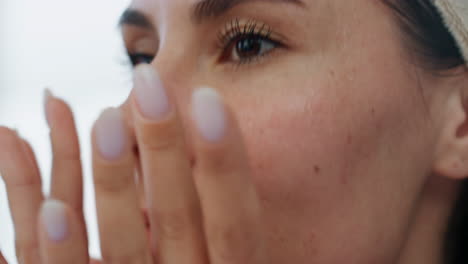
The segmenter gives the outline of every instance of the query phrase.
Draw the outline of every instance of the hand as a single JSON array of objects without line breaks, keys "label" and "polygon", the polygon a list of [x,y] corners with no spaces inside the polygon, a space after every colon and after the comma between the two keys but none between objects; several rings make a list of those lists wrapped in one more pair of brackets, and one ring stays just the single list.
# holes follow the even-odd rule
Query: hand
[{"label": "hand", "polygon": [[[148,66],[140,66],[136,71],[135,90],[130,99],[134,129],[125,123],[122,112],[117,109],[106,110],[101,116],[93,129],[93,170],[103,263],[224,264],[229,263],[262,264],[267,263],[260,205],[250,173],[249,165],[238,125],[230,109],[213,90],[199,90],[194,94],[192,104],[192,119],[185,123],[190,131],[190,141],[193,151],[189,150],[179,109],[175,107],[175,99],[167,95],[152,69]],[[55,203],[57,222],[69,231],[59,239],[51,240],[47,233],[47,223],[41,218],[40,245],[43,263],[86,263],[87,256],[83,222],[65,199],[57,199],[61,201],[47,202],[43,213]],[[146,234],[144,216],[140,213],[137,190],[134,181],[134,168],[141,164],[150,225],[150,240]],[[133,150],[134,142],[138,142],[140,162],[136,160]],[[70,185],[62,185],[63,190],[71,190]],[[161,99],[169,97],[167,104]]]},{"label": "hand", "polygon": [[[16,253],[19,264],[40,263],[39,238],[37,234],[37,220],[41,205],[44,201],[40,172],[31,146],[14,131],[4,127],[0,127],[0,171],[6,186],[10,208],[13,220],[15,232]],[[76,222],[77,233],[83,241],[86,241],[86,234],[84,224],[82,198],[82,176],[78,138],[71,110],[63,101],[53,98],[47,93],[48,101],[46,109],[48,122],[50,126],[50,132],[53,156],[52,180],[50,197],[61,201],[66,205],[68,212],[73,215],[72,221]],[[80,263],[87,263],[87,248],[83,246],[70,253],[68,257],[73,257],[77,254],[82,258]]]},{"label": "hand", "polygon": [[7,264],[7,262],[1,253],[0,251],[0,264]]}]

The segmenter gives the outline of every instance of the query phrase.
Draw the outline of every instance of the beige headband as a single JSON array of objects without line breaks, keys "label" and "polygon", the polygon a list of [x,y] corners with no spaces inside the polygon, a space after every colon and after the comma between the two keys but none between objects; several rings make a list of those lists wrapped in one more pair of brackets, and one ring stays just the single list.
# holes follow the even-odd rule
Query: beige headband
[{"label": "beige headband", "polygon": [[444,19],[447,26],[452,33],[456,40],[468,66],[468,0],[435,0],[435,4],[440,11]]}]

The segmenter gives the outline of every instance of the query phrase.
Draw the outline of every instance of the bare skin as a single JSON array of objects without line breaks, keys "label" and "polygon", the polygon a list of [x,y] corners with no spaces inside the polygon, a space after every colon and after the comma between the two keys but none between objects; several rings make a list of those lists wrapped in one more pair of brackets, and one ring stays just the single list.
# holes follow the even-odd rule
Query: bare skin
[{"label": "bare skin", "polygon": [[[244,1],[216,17],[195,20],[192,13],[195,0],[134,0],[130,7],[145,16],[151,27],[124,23],[122,31],[129,53],[153,53],[150,65],[138,66],[135,72],[135,86],[128,100],[118,109],[106,110],[93,129],[93,161],[97,208],[104,263],[220,264],[229,263],[264,264],[303,263],[332,264],[339,263],[374,264],[441,263],[442,238],[461,180],[468,176],[468,136],[459,131],[466,126],[468,79],[466,69],[456,69],[445,77],[435,76],[420,69],[403,46],[394,17],[379,1],[304,0],[301,4],[276,1]],[[30,151],[10,129],[0,129],[0,169],[7,185],[17,237],[20,264],[41,258],[43,263],[85,263],[89,261],[82,217],[79,149],[70,109],[59,99],[51,96],[46,105],[54,150],[53,198],[62,201],[69,224],[69,236],[57,244],[48,237],[43,219],[34,224],[43,201],[38,173]],[[256,52],[241,53],[239,41],[247,37],[234,35],[247,29],[258,35]],[[162,87],[170,102],[166,112],[159,93],[154,94],[158,87]],[[148,237],[140,207],[146,207],[151,228]],[[107,139],[101,133],[123,144],[103,151]],[[221,100],[209,93],[196,93],[204,86],[213,87]],[[135,167],[141,172],[140,186],[133,185]],[[25,230],[38,230],[39,236]],[[223,106],[204,109],[217,103]]]}]

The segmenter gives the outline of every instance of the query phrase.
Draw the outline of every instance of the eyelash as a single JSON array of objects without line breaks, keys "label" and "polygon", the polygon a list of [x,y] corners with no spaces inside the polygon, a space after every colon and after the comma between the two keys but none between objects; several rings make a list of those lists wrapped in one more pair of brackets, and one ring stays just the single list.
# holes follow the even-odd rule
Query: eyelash
[{"label": "eyelash", "polygon": [[129,51],[128,55],[130,62],[132,65],[134,67],[141,63],[143,63],[150,64],[153,60],[155,56],[156,55],[151,54],[141,53],[130,53]]},{"label": "eyelash", "polygon": [[[241,58],[237,61],[231,61],[231,63],[238,65],[248,64],[256,62],[271,53],[274,49],[284,47],[284,45],[279,41],[271,39],[272,29],[267,24],[261,23],[251,20],[241,26],[239,19],[235,19],[228,23],[227,23],[224,29],[218,35],[218,50],[222,51],[218,62],[225,63],[229,58],[230,53],[238,41],[247,39],[259,41],[265,41],[273,45],[272,49],[262,54],[244,59]],[[151,63],[155,57],[155,54],[137,53],[128,53],[128,56],[133,67],[134,67],[141,63]]]},{"label": "eyelash", "polygon": [[239,19],[235,19],[226,25],[225,29],[218,35],[218,47],[222,54],[219,61],[223,62],[228,59],[229,53],[235,46],[240,40],[245,40],[247,39],[267,42],[273,46],[272,49],[262,54],[244,59],[239,58],[239,61],[234,62],[238,65],[248,64],[253,63],[262,58],[266,56],[275,49],[284,46],[281,42],[271,39],[272,30],[267,24],[263,23],[259,23],[253,20],[251,20],[241,26]]}]

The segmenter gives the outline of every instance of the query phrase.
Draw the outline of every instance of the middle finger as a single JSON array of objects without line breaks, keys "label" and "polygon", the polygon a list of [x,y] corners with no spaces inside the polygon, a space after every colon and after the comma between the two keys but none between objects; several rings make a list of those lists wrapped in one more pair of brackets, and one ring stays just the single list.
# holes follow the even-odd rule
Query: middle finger
[{"label": "middle finger", "polygon": [[132,146],[129,135],[129,129],[125,126],[121,113],[118,109],[107,109],[96,122],[93,132],[93,170],[96,201],[96,205],[101,243],[101,249],[104,263],[153,263],[148,244],[143,216],[139,207],[137,194],[133,176],[135,163],[131,147]]}]

